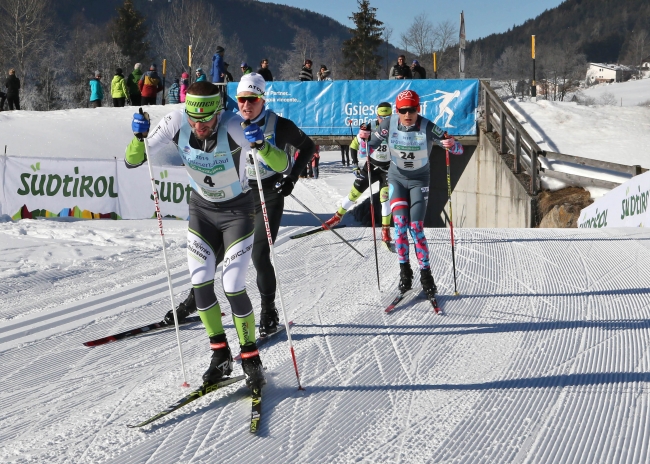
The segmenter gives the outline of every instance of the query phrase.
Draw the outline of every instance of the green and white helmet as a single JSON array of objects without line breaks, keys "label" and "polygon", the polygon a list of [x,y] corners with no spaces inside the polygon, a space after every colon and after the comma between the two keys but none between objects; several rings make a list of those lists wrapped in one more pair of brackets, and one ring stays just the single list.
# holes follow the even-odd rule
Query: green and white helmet
[{"label": "green and white helmet", "polygon": [[208,122],[223,109],[221,98],[222,97],[218,94],[203,96],[188,94],[186,94],[185,107],[185,111],[190,119],[196,122]]}]

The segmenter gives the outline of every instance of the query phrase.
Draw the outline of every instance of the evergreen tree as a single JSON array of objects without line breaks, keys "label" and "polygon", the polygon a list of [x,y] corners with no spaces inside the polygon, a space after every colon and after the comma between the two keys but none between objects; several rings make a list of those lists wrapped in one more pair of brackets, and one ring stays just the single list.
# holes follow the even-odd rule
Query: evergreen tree
[{"label": "evergreen tree", "polygon": [[369,0],[357,0],[359,10],[350,17],[356,25],[356,29],[351,29],[352,38],[343,42],[343,52],[348,78],[355,79],[377,79],[380,68],[380,63],[382,58],[377,52],[382,43],[383,23],[376,18],[376,12],[377,8],[371,7]]},{"label": "evergreen tree", "polygon": [[140,12],[136,10],[132,0],[124,0],[124,4],[116,9],[119,15],[112,21],[110,29],[113,41],[120,47],[122,54],[128,56],[130,61],[134,63],[143,61],[147,55],[150,47],[149,42],[145,40],[148,32],[144,17]]}]

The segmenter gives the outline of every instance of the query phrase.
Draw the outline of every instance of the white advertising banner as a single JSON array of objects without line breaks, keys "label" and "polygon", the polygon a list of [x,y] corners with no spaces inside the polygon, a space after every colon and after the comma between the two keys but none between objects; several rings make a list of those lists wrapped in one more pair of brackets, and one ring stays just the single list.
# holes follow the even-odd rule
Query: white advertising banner
[{"label": "white advertising banner", "polygon": [[578,222],[578,227],[585,228],[624,227],[645,227],[650,226],[650,214],[648,210],[648,202],[650,194],[650,171],[643,174],[636,176],[612,190],[588,207],[582,210]]},{"label": "white advertising banner", "polygon": [[[144,165],[134,169],[127,169],[122,159],[114,160],[11,157],[0,157],[0,173],[3,173],[0,197],[0,213],[9,215],[15,219],[39,217],[61,217],[131,219],[141,219],[155,217],[155,210],[148,168]],[[159,192],[162,216],[172,216],[186,220],[189,216],[188,203],[190,189],[188,176],[184,166],[153,167],[156,186]]]},{"label": "white advertising banner", "polygon": [[[124,219],[150,218],[155,216],[155,207],[147,164],[133,169],[128,169],[123,161],[118,162],[117,168],[118,186],[119,192],[128,192],[127,197],[120,200],[120,216]],[[187,172],[184,167],[172,166],[152,166],[156,187],[159,193],[159,204],[162,216],[174,216],[181,219],[188,219],[189,215],[188,201],[191,189]]]}]

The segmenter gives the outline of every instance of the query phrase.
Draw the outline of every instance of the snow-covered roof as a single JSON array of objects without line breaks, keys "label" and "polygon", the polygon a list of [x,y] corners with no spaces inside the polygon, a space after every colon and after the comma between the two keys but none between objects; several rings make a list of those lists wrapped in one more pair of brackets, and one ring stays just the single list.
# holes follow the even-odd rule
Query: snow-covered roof
[{"label": "snow-covered roof", "polygon": [[634,68],[625,65],[617,64],[592,63],[590,63],[591,66],[605,68],[616,71],[620,70],[621,71],[634,71]]}]

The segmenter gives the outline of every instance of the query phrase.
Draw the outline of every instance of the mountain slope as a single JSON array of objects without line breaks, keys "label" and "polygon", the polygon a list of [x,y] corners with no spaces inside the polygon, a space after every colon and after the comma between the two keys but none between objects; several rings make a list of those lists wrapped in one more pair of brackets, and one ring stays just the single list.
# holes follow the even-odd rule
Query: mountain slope
[{"label": "mountain slope", "polygon": [[[531,35],[536,35],[537,48],[547,44],[558,44],[564,46],[576,46],[586,54],[588,62],[615,62],[623,60],[633,49],[633,31],[645,30],[650,33],[650,3],[645,0],[568,0],[557,7],[546,11],[537,17],[503,33],[491,35],[468,44],[468,51],[477,46],[490,58],[496,60],[507,46],[522,45],[530,45]],[[650,39],[646,39],[646,56],[650,51]]]}]

